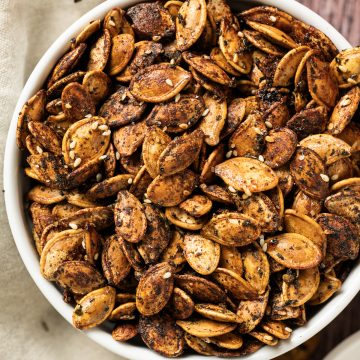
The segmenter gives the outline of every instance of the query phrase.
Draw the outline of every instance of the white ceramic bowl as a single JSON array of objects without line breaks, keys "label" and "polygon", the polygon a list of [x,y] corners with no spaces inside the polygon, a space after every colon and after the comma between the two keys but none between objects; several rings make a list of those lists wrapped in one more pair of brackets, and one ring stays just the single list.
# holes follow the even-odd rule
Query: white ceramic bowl
[{"label": "white ceramic bowl", "polygon": [[[10,125],[5,152],[4,175],[5,201],[8,218],[14,239],[23,261],[29,273],[43,294],[53,306],[67,321],[71,323],[72,307],[62,301],[62,296],[53,284],[42,278],[39,269],[39,259],[32,240],[29,220],[24,210],[23,195],[28,187],[28,182],[24,175],[22,167],[22,155],[16,146],[15,137],[17,118],[23,104],[42,86],[54,64],[67,48],[70,40],[90,21],[104,16],[114,6],[125,8],[141,1],[135,0],[108,0],[88,12],[66,30],[52,45],[39,61],[28,80],[18,100]],[[273,348],[265,347],[243,359],[270,359],[280,355],[296,347],[320,331],[336,317],[349,303],[360,289],[360,265],[358,264],[352,271],[345,282],[340,292],[330,301],[304,326],[294,331],[290,339],[280,341],[278,346]],[[277,6],[297,18],[316,27],[328,35],[340,50],[351,46],[339,32],[338,32],[327,22],[309,9],[293,0],[280,1],[274,0],[263,0],[258,2],[265,5]],[[101,328],[96,328],[85,332],[89,337],[102,346],[115,353],[130,359],[144,359],[151,360],[164,358],[144,346],[138,346],[114,341],[110,333]],[[199,355],[187,355],[186,359],[206,359]],[[255,1],[247,1],[251,3],[255,5]]]}]

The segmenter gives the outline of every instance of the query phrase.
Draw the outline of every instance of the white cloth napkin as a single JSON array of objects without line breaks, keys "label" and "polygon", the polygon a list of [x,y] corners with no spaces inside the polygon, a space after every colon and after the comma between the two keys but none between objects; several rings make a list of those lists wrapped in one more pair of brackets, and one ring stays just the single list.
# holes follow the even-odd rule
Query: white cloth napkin
[{"label": "white cloth napkin", "polygon": [[[0,338],[0,359],[13,360],[77,360],[82,359],[91,360],[100,359],[113,360],[121,358],[104,349],[73,328],[56,312],[39,291],[24,267],[14,243],[7,221],[5,210],[3,193],[1,193],[0,212]],[[0,153],[4,153],[5,141],[10,120],[18,97],[22,88],[35,65],[45,51],[56,38],[72,23],[84,13],[103,1],[97,0],[84,0],[75,2],[74,0],[0,0]],[[1,171],[0,184],[3,190],[3,155],[1,155],[0,166]]]}]

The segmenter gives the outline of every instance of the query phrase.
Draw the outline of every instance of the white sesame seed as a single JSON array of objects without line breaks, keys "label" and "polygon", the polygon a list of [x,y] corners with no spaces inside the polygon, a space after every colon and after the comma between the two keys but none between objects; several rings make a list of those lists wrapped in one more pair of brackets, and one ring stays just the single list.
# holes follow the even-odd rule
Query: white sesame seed
[{"label": "white sesame seed", "polygon": [[88,260],[88,256],[86,255],[84,255],[84,260],[88,261],[86,260]]},{"label": "white sesame seed", "polygon": [[349,99],[348,97],[344,99],[341,103],[341,107],[345,107],[351,104],[351,102],[352,102],[350,98]]},{"label": "white sesame seed", "polygon": [[69,227],[75,230],[78,229],[78,225],[75,223],[69,223]]},{"label": "white sesame seed", "polygon": [[273,337],[270,335],[264,335],[264,339],[269,341],[273,340]]},{"label": "white sesame seed", "polygon": [[82,242],[82,246],[85,250],[86,249],[85,240],[83,240]]},{"label": "white sesame seed", "polygon": [[274,16],[272,14],[269,18],[271,22],[276,22],[277,20],[278,19]]},{"label": "white sesame seed", "polygon": [[175,101],[176,104],[180,99],[181,96],[179,92],[175,97],[174,101]]},{"label": "white sesame seed", "polygon": [[71,104],[67,103],[65,105],[66,110],[67,109],[71,109],[72,108]]},{"label": "white sesame seed", "polygon": [[204,60],[205,59],[209,59],[207,60],[211,59],[209,55],[203,55]]},{"label": "white sesame seed", "polygon": [[85,118],[91,118],[92,116],[92,114],[89,114],[85,115]]},{"label": "white sesame seed", "polygon": [[98,260],[99,254],[97,253],[95,253],[94,258],[95,261]]},{"label": "white sesame seed", "polygon": [[244,187],[244,192],[248,197],[252,196],[252,194],[250,190],[246,187]]},{"label": "white sesame seed", "polygon": [[41,167],[37,164],[36,163],[35,168],[39,168]]},{"label": "white sesame seed", "polygon": [[334,128],[334,124],[333,123],[329,123],[328,125],[328,129],[331,130]]},{"label": "white sesame seed", "polygon": [[124,101],[125,100],[127,96],[126,92],[125,92],[122,94],[121,101]]},{"label": "white sesame seed", "polygon": [[305,158],[304,154],[300,154],[299,159],[301,161],[303,161]]},{"label": "white sesame seed", "polygon": [[340,71],[344,73],[347,72],[347,68],[345,66],[341,65],[339,65],[338,68]]},{"label": "white sesame seed", "polygon": [[266,242],[262,247],[262,249],[265,253],[267,251],[268,245]]},{"label": "white sesame seed", "polygon": [[159,41],[161,38],[161,36],[157,35],[156,35],[152,37],[152,40],[155,41]]},{"label": "white sesame seed", "polygon": [[101,156],[100,155],[99,160],[103,160],[107,159],[107,155],[106,154]]},{"label": "white sesame seed", "polygon": [[44,153],[43,152],[43,149],[39,146],[36,146],[36,151],[40,154]]},{"label": "white sesame seed", "polygon": [[175,64],[175,59],[172,58],[170,61],[170,64],[173,65]]},{"label": "white sesame seed", "polygon": [[172,273],[171,275],[171,272],[167,272],[163,275],[163,279],[167,279],[171,277]]},{"label": "white sesame seed", "polygon": [[238,62],[239,58],[238,54],[236,52],[233,56],[233,62],[236,63]]},{"label": "white sesame seed", "polygon": [[150,55],[148,54],[152,54],[152,50],[149,49],[145,51],[145,54]]},{"label": "white sesame seed", "polygon": [[242,193],[242,199],[245,200],[249,198],[249,196],[244,193],[243,195]]},{"label": "white sesame seed", "polygon": [[73,166],[76,167],[78,167],[80,164],[82,160],[80,159],[82,158],[76,158],[74,161],[74,162]]},{"label": "white sesame seed", "polygon": [[116,26],[115,22],[112,20],[110,20],[109,22],[109,26],[110,25],[114,27]]},{"label": "white sesame seed", "polygon": [[347,81],[348,83],[356,85],[357,83],[357,81],[356,80],[352,78],[348,78]]},{"label": "white sesame seed", "polygon": [[167,127],[166,125],[163,129],[164,133],[165,132],[167,131]]},{"label": "white sesame seed", "polygon": [[235,150],[233,150],[233,156],[235,156],[235,158],[238,154],[239,153]]},{"label": "white sesame seed", "polygon": [[205,109],[202,114],[203,117],[207,116],[209,114],[210,110],[209,109]]},{"label": "white sesame seed", "polygon": [[280,225],[278,228],[279,231],[282,231],[283,229],[282,225],[281,227]]},{"label": "white sesame seed", "polygon": [[312,211],[311,209],[310,214],[313,218],[316,214],[317,213],[313,210]]},{"label": "white sesame seed", "polygon": [[265,125],[266,127],[271,129],[273,126],[271,122],[267,121],[265,121]]},{"label": "white sesame seed", "polygon": [[144,203],[152,204],[150,203],[152,203],[150,199],[144,199]]},{"label": "white sesame seed", "polygon": [[266,136],[265,139],[266,142],[273,143],[275,141],[273,137],[269,136]]},{"label": "white sesame seed", "polygon": [[227,160],[228,159],[232,156],[233,150],[232,152],[231,150],[227,152],[225,156],[226,156]]},{"label": "white sesame seed", "polygon": [[328,175],[324,174],[320,174],[321,179],[325,182],[329,182],[330,180]]},{"label": "white sesame seed", "polygon": [[254,128],[255,133],[258,133],[256,134],[262,135],[262,131],[257,127]]},{"label": "white sesame seed", "polygon": [[144,195],[145,198],[148,198],[148,196],[146,192]]},{"label": "white sesame seed", "polygon": [[229,185],[228,189],[230,192],[235,193],[236,193],[236,189],[234,187],[230,186]]},{"label": "white sesame seed", "polygon": [[289,333],[291,333],[293,330],[291,328],[287,327],[285,327],[284,330]]},{"label": "white sesame seed", "polygon": [[262,235],[264,234],[260,235],[259,239],[259,243],[262,248],[265,243],[264,235]]},{"label": "white sesame seed", "polygon": [[117,160],[120,160],[120,154],[121,153],[117,152],[115,154]]},{"label": "white sesame seed", "polygon": [[241,38],[245,37],[244,36],[243,32],[240,31],[236,34]]},{"label": "white sesame seed", "polygon": [[183,123],[178,126],[182,129],[187,129],[188,127],[189,126],[185,123]]},{"label": "white sesame seed", "polygon": [[171,79],[166,79],[165,81],[167,85],[172,86],[173,86],[173,83]]},{"label": "white sesame seed", "polygon": [[102,180],[102,174],[100,173],[99,172],[96,176],[96,181],[99,182]]},{"label": "white sesame seed", "polygon": [[233,143],[231,143],[230,146],[231,149],[234,149],[235,148],[235,144]]},{"label": "white sesame seed", "polygon": [[338,174],[334,174],[331,178],[332,181],[334,181],[338,180],[339,176]]},{"label": "white sesame seed", "polygon": [[71,158],[72,160],[75,159],[75,153],[72,149],[69,153],[70,160]]},{"label": "white sesame seed", "polygon": [[71,149],[74,149],[76,145],[76,141],[71,141],[69,145],[70,150]]},{"label": "white sesame seed", "polygon": [[127,184],[132,184],[133,183],[133,179],[131,178],[129,178],[127,182],[129,183]]},{"label": "white sesame seed", "polygon": [[266,161],[265,160],[263,156],[264,155],[259,155],[258,160],[262,162]]},{"label": "white sesame seed", "polygon": [[108,131],[104,131],[102,134],[103,136],[107,136],[111,135],[111,130],[106,130]]},{"label": "white sesame seed", "polygon": [[91,126],[92,130],[96,130],[97,129],[99,124],[98,121],[95,121]]},{"label": "white sesame seed", "polygon": [[104,124],[103,124],[99,126],[98,125],[99,130],[104,131],[108,129],[108,126]]}]

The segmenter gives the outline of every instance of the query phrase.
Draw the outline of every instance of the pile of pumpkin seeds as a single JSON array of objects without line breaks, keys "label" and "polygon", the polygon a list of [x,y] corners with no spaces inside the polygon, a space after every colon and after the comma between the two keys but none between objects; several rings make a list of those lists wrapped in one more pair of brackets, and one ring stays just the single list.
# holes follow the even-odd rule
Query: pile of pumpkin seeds
[{"label": "pile of pumpkin seeds", "polygon": [[64,300],[74,305],[73,324],[80,329],[89,329],[107,321],[113,328],[114,341],[129,341],[139,336],[148,347],[164,356],[175,357],[186,351],[223,357],[242,356],[256,351],[264,345],[275,346],[280,340],[289,338],[293,329],[306,323],[307,317],[339,290],[359,252],[360,214],[360,132],[358,107],[360,100],[360,47],[340,52],[322,32],[273,7],[260,6],[235,14],[224,0],[171,0],[167,2],[140,3],[126,10],[114,8],[102,19],[92,21],[70,43],[69,49],[56,64],[44,85],[23,107],[18,120],[17,143],[26,156],[25,174],[31,179],[32,187],[27,196],[33,227],[34,244],[40,256],[40,270],[45,279],[55,282],[64,295]]}]

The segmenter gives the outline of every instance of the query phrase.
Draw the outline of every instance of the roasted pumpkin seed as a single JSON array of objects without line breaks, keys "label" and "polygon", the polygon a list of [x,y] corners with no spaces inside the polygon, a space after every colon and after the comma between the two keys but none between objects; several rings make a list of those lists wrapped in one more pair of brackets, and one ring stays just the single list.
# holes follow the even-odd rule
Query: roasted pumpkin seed
[{"label": "roasted pumpkin seed", "polygon": [[169,300],[172,293],[174,280],[171,266],[167,263],[163,262],[149,268],[142,276],[136,291],[136,306],[138,310],[142,315],[149,316],[159,313],[166,305]]},{"label": "roasted pumpkin seed", "polygon": [[183,248],[185,257],[190,266],[198,273],[202,275],[209,275],[216,269],[219,262],[220,256],[220,245],[214,242],[199,235],[188,234],[184,236],[184,241]]},{"label": "roasted pumpkin seed", "polygon": [[305,147],[298,147],[294,157],[290,165],[290,171],[295,183],[300,189],[302,191],[309,196],[319,200],[323,199],[327,195],[328,191],[329,179],[326,168],[324,163],[317,153]]},{"label": "roasted pumpkin seed", "polygon": [[65,289],[69,289],[72,293],[77,294],[86,294],[104,285],[105,281],[101,274],[92,266],[88,262],[84,261],[66,261],[61,264],[54,275],[57,282],[61,287]]},{"label": "roasted pumpkin seed", "polygon": [[160,175],[155,178],[149,186],[147,192],[147,198],[156,204],[167,207],[179,205],[182,202],[191,194],[197,184],[197,175],[190,170],[187,169],[182,172],[172,175],[165,177]]},{"label": "roasted pumpkin seed", "polygon": [[201,229],[201,234],[205,237],[226,246],[244,246],[253,242],[257,239],[261,232],[259,227],[257,221],[250,217],[236,212],[227,212],[223,214],[214,215],[210,221]]},{"label": "roasted pumpkin seed", "polygon": [[179,10],[176,20],[176,46],[179,51],[183,51],[191,47],[200,37],[205,28],[207,15],[206,6],[205,0],[192,0],[183,3]]},{"label": "roasted pumpkin seed", "polygon": [[220,140],[220,133],[224,126],[227,114],[227,104],[225,99],[218,99],[214,98],[211,94],[205,93],[203,97],[206,109],[203,114],[203,118],[199,124],[199,128],[203,133],[205,137],[204,139],[207,144],[211,146],[214,146],[218,144]]},{"label": "roasted pumpkin seed", "polygon": [[150,204],[144,204],[144,212],[147,222],[147,230],[142,241],[137,245],[137,249],[144,260],[146,264],[153,263],[157,261],[163,251],[168,245],[171,238],[171,231],[163,213],[159,209],[154,206]]},{"label": "roasted pumpkin seed", "polygon": [[146,230],[147,226],[147,222],[143,206],[137,198],[126,190],[123,190],[118,193],[117,203],[116,203],[114,211],[115,221],[115,227],[116,233],[122,237],[127,241],[135,243],[139,242],[144,237]]},{"label": "roasted pumpkin seed", "polygon": [[159,103],[170,99],[176,96],[187,85],[191,78],[191,75],[186,71],[180,67],[176,66],[174,67],[170,64],[162,63],[164,64],[152,65],[138,72],[132,79],[130,83],[130,91],[135,98],[140,101],[144,101],[154,103]]},{"label": "roasted pumpkin seed", "polygon": [[120,285],[122,280],[124,280],[130,272],[131,267],[124,253],[116,235],[113,235],[106,240],[102,253],[102,268],[105,276],[109,283],[115,286]]},{"label": "roasted pumpkin seed", "polygon": [[154,2],[152,3],[143,3],[133,6],[127,10],[126,14],[131,18],[135,32],[136,33],[141,36],[144,36],[152,38],[157,37],[160,39],[163,38],[170,37],[174,34],[175,30],[175,25],[169,12],[161,4]]},{"label": "roasted pumpkin seed", "polygon": [[175,319],[183,320],[186,319],[191,316],[194,310],[194,303],[193,301],[187,293],[179,288],[175,287],[173,291],[172,297],[169,304],[170,306],[169,308],[171,312]]},{"label": "roasted pumpkin seed", "polygon": [[144,343],[150,348],[167,357],[176,357],[181,355],[184,350],[184,337],[183,332],[180,327],[178,327],[173,319],[167,314],[162,314],[149,317],[141,316],[139,321],[138,330]]},{"label": "roasted pumpkin seed", "polygon": [[112,330],[112,335],[113,339],[117,341],[124,342],[129,340],[135,337],[138,333],[137,327],[135,323],[129,323],[126,322],[119,324]]},{"label": "roasted pumpkin seed", "polygon": [[237,300],[245,300],[254,299],[258,296],[255,288],[246,280],[237,274],[230,270],[221,268],[217,268],[212,274],[212,277],[225,289]]},{"label": "roasted pumpkin seed", "polygon": [[86,295],[79,301],[74,310],[72,318],[73,324],[76,328],[84,330],[94,327],[100,324],[106,320],[109,316],[112,311],[115,304],[115,296],[116,294],[115,289],[109,286],[101,288],[91,292]]},{"label": "roasted pumpkin seed", "polygon": [[203,143],[203,139],[204,135],[202,131],[198,129],[189,134],[183,135],[169,142],[158,158],[158,162],[159,174],[166,176],[175,174],[184,170],[191,165],[199,153]]},{"label": "roasted pumpkin seed", "polygon": [[267,244],[267,252],[273,259],[287,267],[293,269],[307,269],[319,265],[322,259],[322,254],[319,248],[309,239],[302,235],[294,233],[285,233],[266,239],[265,244]]},{"label": "roasted pumpkin seed", "polygon": [[223,306],[210,304],[204,304],[200,303],[195,305],[195,311],[201,315],[209,319],[221,322],[236,322],[239,320],[236,314],[227,309]]},{"label": "roasted pumpkin seed", "polygon": [[[285,303],[290,304],[293,306],[300,306],[306,303],[314,295],[318,288],[320,281],[320,275],[319,271],[317,267],[303,270],[299,270],[298,276],[297,276],[291,281],[287,281],[283,280],[282,287],[282,297]],[[264,330],[268,331],[265,327]]]},{"label": "roasted pumpkin seed", "polygon": [[186,320],[177,320],[176,323],[179,326],[186,332],[191,335],[195,336],[204,337],[210,337],[219,336],[230,332],[235,329],[236,325],[234,324],[216,322],[216,321],[205,319],[201,319],[197,320],[192,320],[194,321]]},{"label": "roasted pumpkin seed", "polygon": [[243,334],[248,333],[254,329],[258,325],[262,319],[264,317],[268,301],[269,294],[269,290],[262,295],[253,300],[241,300],[237,309],[238,323],[238,328],[239,332]]},{"label": "roasted pumpkin seed", "polygon": [[278,184],[278,179],[275,173],[271,169],[271,168],[259,161],[254,159],[243,157],[235,157],[237,158],[230,159],[220,164],[215,167],[215,173],[224,180],[227,185],[231,186],[237,190],[245,192],[250,191],[251,193],[265,191],[273,188]]},{"label": "roasted pumpkin seed", "polygon": [[182,132],[191,127],[199,120],[205,109],[204,101],[200,96],[192,94],[177,94],[178,98],[174,97],[176,101],[155,105],[153,109],[146,120],[148,125],[153,125],[165,128],[167,133],[175,133]]}]

